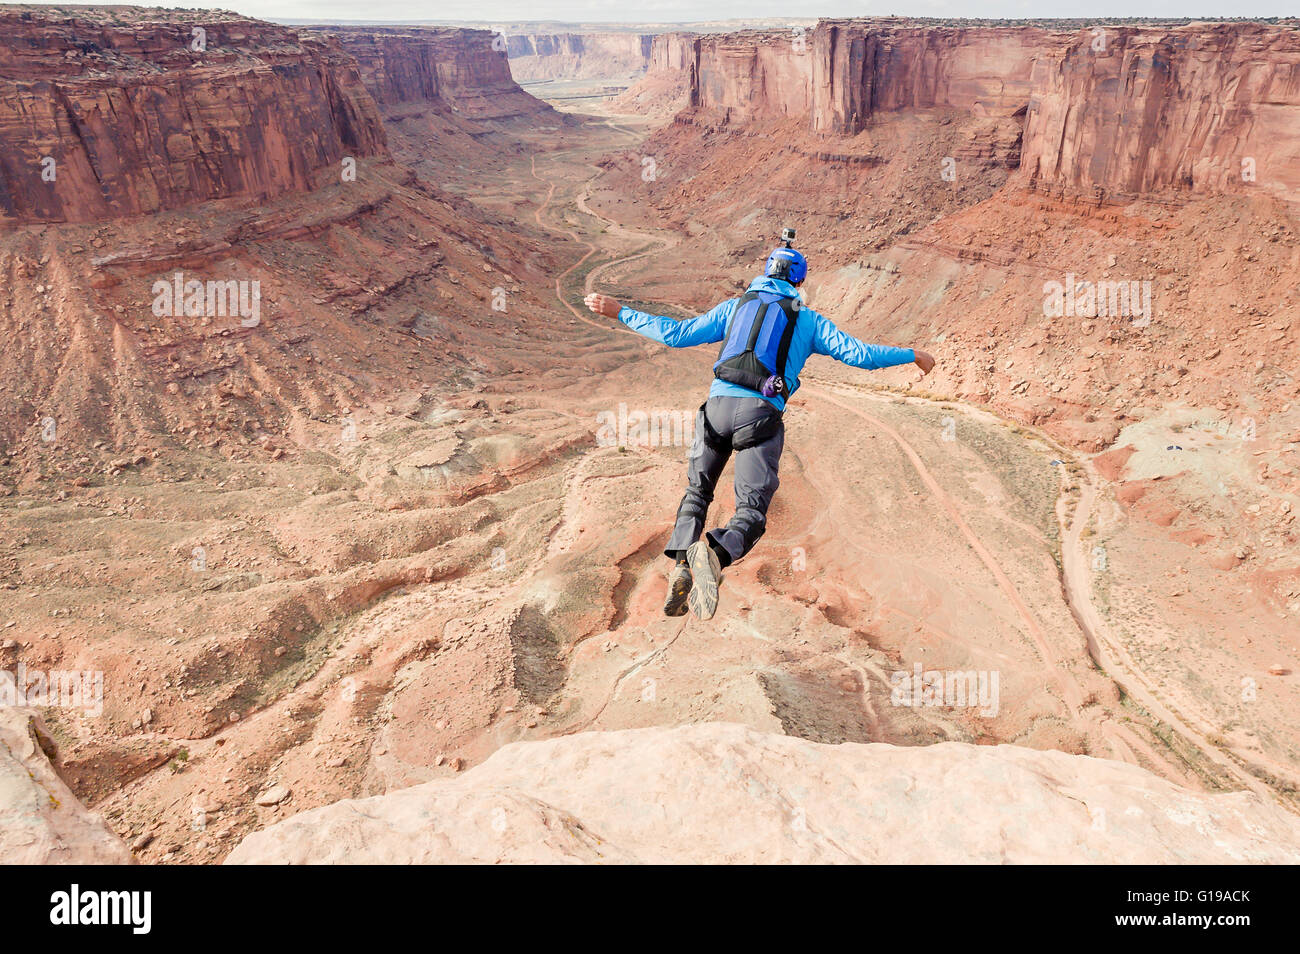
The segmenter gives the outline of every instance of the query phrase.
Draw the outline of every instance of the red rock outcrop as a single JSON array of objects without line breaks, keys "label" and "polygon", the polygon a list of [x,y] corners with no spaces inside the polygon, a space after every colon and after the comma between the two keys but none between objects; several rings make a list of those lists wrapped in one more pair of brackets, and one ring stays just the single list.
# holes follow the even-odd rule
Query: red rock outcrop
[{"label": "red rock outcrop", "polygon": [[1205,23],[1167,29],[1107,28],[1104,33],[1075,33],[1064,47],[1055,46],[1036,52],[1021,171],[1025,184],[1053,192],[1097,194],[1119,198],[1163,192],[1220,193],[1259,189],[1290,201],[1300,201],[1300,29],[1284,25]]},{"label": "red rock outcrop", "polygon": [[385,106],[416,101],[438,101],[469,119],[495,120],[549,113],[551,108],[524,91],[513,79],[509,60],[503,50],[494,48],[494,34],[487,30],[347,27],[324,27],[320,36],[336,41],[357,60],[363,82],[377,102]]},{"label": "red rock outcrop", "polygon": [[[504,134],[486,145],[475,138],[483,124],[453,119],[455,104],[512,90],[534,109],[548,109],[512,84],[505,56],[474,44],[489,34],[441,31],[442,52],[426,61],[441,98],[401,104],[404,113],[429,119],[415,137],[399,131],[392,140],[442,164],[427,168],[394,160],[380,107],[365,87],[357,61],[332,36],[310,35],[228,14],[124,8],[17,8],[0,15],[0,120],[0,320],[15,343],[0,359],[0,445],[15,447],[38,407],[61,407],[57,440],[25,447],[35,455],[21,473],[40,470],[36,455],[172,439],[182,416],[204,399],[185,394],[187,383],[227,373],[259,383],[259,420],[264,429],[311,404],[349,407],[376,387],[373,367],[363,383],[341,364],[360,314],[383,313],[365,332],[371,366],[390,359],[404,383],[418,315],[473,319],[496,289],[521,290],[514,277],[543,266],[533,242],[519,238],[516,225],[439,189],[450,167],[481,169],[520,148]],[[185,310],[154,300],[153,285],[180,272],[215,291],[200,305]],[[253,324],[225,323],[235,305],[219,297],[217,286],[242,288]],[[313,353],[289,356],[306,337],[326,343]],[[204,30],[205,51],[189,49],[196,28]],[[42,180],[44,155],[54,160],[53,181]],[[90,396],[118,393],[111,403]]]},{"label": "red rock outcrop", "polygon": [[870,21],[824,21],[813,33],[814,62],[812,127],[819,131],[852,135],[863,129],[873,113],[913,108],[957,107],[983,115],[1011,115],[1025,108],[1030,96],[1031,74],[1038,54],[1060,41],[1045,30],[1032,28],[880,27]]},{"label": "red rock outcrop", "polygon": [[234,197],[266,198],[311,187],[316,173],[346,157],[370,157],[386,152],[382,122],[352,59],[335,43],[301,38],[291,29],[217,12],[164,13],[137,8],[89,9],[74,16],[55,8],[15,8],[0,14],[0,216],[6,221],[83,221],[150,213],[212,199]]},{"label": "red rock outcrop", "polygon": [[787,31],[752,31],[697,37],[666,37],[652,50],[650,80],[665,88],[663,73],[677,72],[689,85],[689,104],[702,112],[722,112],[733,122],[790,117],[816,134],[856,136],[881,114],[917,110],[956,110],[978,119],[1004,120],[1023,130],[1023,156],[1000,128],[995,153],[1023,170],[1017,183],[1056,194],[1129,198],[1142,195],[1262,190],[1289,201],[1300,201],[1300,31],[1293,22],[1148,24],[1115,28],[1078,21],[1010,27],[863,19],[822,21],[804,38]]},{"label": "red rock outcrop", "polygon": [[519,80],[594,78],[628,76],[644,73],[650,65],[653,44],[656,38],[653,34],[606,32],[585,33],[569,33],[549,34],[507,34],[506,43],[512,74]]},{"label": "red rock outcrop", "polygon": [[696,34],[680,33],[666,33],[654,35],[645,75],[614,101],[616,110],[663,118],[670,115],[690,104],[696,66],[698,61],[698,38]]},{"label": "red rock outcrop", "polygon": [[[130,864],[133,860],[129,849],[99,816],[85,809],[49,761],[56,747],[40,722],[37,710],[8,704],[0,706],[0,856],[6,864]],[[0,672],[0,680],[11,679],[8,673]]]},{"label": "red rock outcrop", "polygon": [[653,40],[648,65],[648,72],[689,70],[694,63],[697,52],[696,35],[687,33],[674,32],[656,35]]},{"label": "red rock outcrop", "polygon": [[1040,51],[1064,47],[1072,34],[1036,27],[917,25],[914,21],[860,19],[820,21],[815,28],[803,30],[749,30],[713,35],[666,34],[655,39],[648,78],[674,71],[691,78],[692,106],[729,111],[734,120],[788,116],[798,118],[818,133],[852,135],[862,130],[875,113],[919,108],[950,107],[969,110],[979,116],[1012,116],[1027,109],[1034,64]]},{"label": "red rock outcrop", "polygon": [[[228,864],[413,863],[713,863],[1014,863],[1296,863],[1300,820],[1250,793],[1204,795],[1183,789],[1132,764],[1018,747],[947,743],[933,746],[823,745],[723,722],[570,736],[508,745],[465,775],[304,812],[249,836],[228,858]],[[792,804],[810,832],[833,832],[835,837],[809,837],[789,822]],[[1111,818],[1120,838],[1095,820]]]},{"label": "red rock outcrop", "polygon": [[743,31],[735,33],[701,37],[695,47],[696,54],[693,72],[692,105],[705,109],[725,110],[729,118],[740,120],[806,116],[811,110],[813,58],[806,37],[795,38],[790,32]]}]

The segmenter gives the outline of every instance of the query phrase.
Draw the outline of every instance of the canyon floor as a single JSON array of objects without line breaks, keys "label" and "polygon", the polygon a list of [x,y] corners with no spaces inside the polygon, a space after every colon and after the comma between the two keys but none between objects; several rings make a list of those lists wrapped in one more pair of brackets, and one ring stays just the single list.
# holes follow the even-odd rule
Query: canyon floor
[{"label": "canyon floor", "polygon": [[[307,420],[279,453],[236,460],[198,444],[118,466],[108,481],[15,484],[0,502],[4,588],[0,594],[4,668],[105,667],[106,720],[55,715],[46,721],[70,785],[147,862],[220,862],[250,833],[303,810],[451,776],[484,761],[507,743],[599,731],[723,721],[820,742],[1008,743],[1130,762],[1194,790],[1250,790],[1295,809],[1298,701],[1293,687],[1242,699],[1241,672],[1266,670],[1286,654],[1285,625],[1217,630],[1222,639],[1171,643],[1138,594],[1157,574],[1185,576],[1186,614],[1212,627],[1217,607],[1196,601],[1198,573],[1181,574],[1178,552],[1115,502],[1114,468],[1033,428],[928,390],[912,367],[867,373],[814,361],[789,414],[780,486],[761,545],[727,575],[715,620],[663,619],[664,541],[683,488],[689,435],[671,427],[656,440],[600,439],[603,423],[649,418],[690,424],[708,386],[711,348],[671,352],[583,310],[580,299],[593,287],[660,314],[684,315],[712,282],[718,301],[733,295],[731,240],[702,221],[661,226],[639,213],[635,180],[607,174],[609,155],[637,157],[652,127],[637,119],[584,106],[575,123],[502,135],[492,163],[438,168],[437,186],[509,222],[523,241],[550,246],[532,294],[507,294],[481,327],[455,332],[469,359],[441,381],[416,383],[386,371],[377,401],[356,393],[346,419]],[[928,670],[997,672],[997,709],[891,704],[891,673]],[[396,158],[419,170],[420,128],[390,131]],[[1138,454],[1157,459],[1167,431],[1130,434]],[[942,363],[968,360],[959,348],[897,340],[932,348]],[[712,519],[725,522],[733,504],[721,490]]]}]

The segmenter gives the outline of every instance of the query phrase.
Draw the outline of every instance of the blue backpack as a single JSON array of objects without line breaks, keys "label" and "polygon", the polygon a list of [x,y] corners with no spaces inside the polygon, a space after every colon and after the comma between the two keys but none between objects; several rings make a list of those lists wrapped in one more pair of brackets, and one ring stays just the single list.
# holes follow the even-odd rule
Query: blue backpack
[{"label": "blue backpack", "polygon": [[790,394],[784,376],[789,351],[799,312],[799,300],[768,292],[747,291],[740,299],[733,313],[714,371],[716,377],[771,397],[780,395],[784,400]]}]

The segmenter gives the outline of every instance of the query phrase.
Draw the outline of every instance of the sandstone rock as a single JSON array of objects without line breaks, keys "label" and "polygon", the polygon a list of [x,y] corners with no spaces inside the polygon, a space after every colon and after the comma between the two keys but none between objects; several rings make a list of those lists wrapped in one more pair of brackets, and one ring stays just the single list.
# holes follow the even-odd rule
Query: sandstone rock
[{"label": "sandstone rock", "polygon": [[605,32],[528,34],[511,33],[507,38],[506,46],[511,72],[516,80],[599,78],[626,76],[645,72],[649,66],[652,49],[656,36],[652,34]]},{"label": "sandstone rock", "polygon": [[259,806],[266,807],[274,806],[279,804],[287,799],[291,793],[289,788],[283,785],[275,785],[258,795],[254,803]]},{"label": "sandstone rock", "polygon": [[1300,32],[1281,24],[1233,23],[1195,23],[1176,27],[1106,27],[1103,52],[1094,49],[1095,37],[1089,30],[1074,33],[1065,49],[1046,50],[1034,63],[1033,103],[1026,121],[1021,175],[1038,187],[1092,195],[1098,190],[1115,198],[1165,192],[1217,193],[1259,190],[1292,200],[1300,179],[1300,87],[1294,80],[1300,65]]},{"label": "sandstone rock", "polygon": [[698,57],[699,38],[696,34],[680,33],[663,33],[653,37],[646,74],[632,87],[615,100],[616,108],[651,116],[668,116],[687,106],[691,100],[691,93]]},{"label": "sandstone rock", "polygon": [[436,101],[470,119],[499,120],[517,116],[554,114],[554,109],[524,91],[512,77],[506,52],[493,48],[493,33],[486,30],[431,28],[325,27],[319,35],[338,44],[359,63],[362,82],[377,102],[387,105],[416,101]]},{"label": "sandstone rock", "polygon": [[1240,563],[1240,559],[1233,552],[1224,550],[1211,554],[1208,560],[1209,564],[1213,569],[1226,572],[1232,570]]},{"label": "sandstone rock", "polygon": [[228,858],[228,863],[638,862],[1099,863],[1295,863],[1300,860],[1300,821],[1251,793],[1203,794],[1189,792],[1134,765],[1011,746],[976,746],[953,742],[914,748],[875,744],[826,745],[722,723],[577,735],[508,745],[468,773],[362,800],[349,800],[300,814],[247,837]]},{"label": "sandstone rock", "polygon": [[53,768],[40,743],[41,730],[33,709],[0,706],[0,859],[9,864],[131,864],[131,852],[98,816],[84,808]]},{"label": "sandstone rock", "polygon": [[742,31],[737,33],[702,37],[695,48],[693,105],[705,108],[721,108],[727,110],[729,118],[741,120],[790,116],[802,118],[808,115],[812,106],[813,78],[813,58],[793,51],[794,39],[790,32]]},{"label": "sandstone rock", "polygon": [[[174,208],[209,199],[245,196],[267,197],[311,188],[313,173],[346,157],[385,155],[386,139],[376,105],[364,89],[354,61],[334,43],[302,39],[288,28],[213,11],[199,12],[213,48],[199,69],[185,53],[192,36],[184,14],[124,8],[110,20],[97,10],[72,15],[62,12],[0,12],[0,143],[0,214],[21,221],[89,221]],[[57,189],[41,178],[45,156],[56,157]]]},{"label": "sandstone rock", "polygon": [[901,26],[874,20],[827,21],[818,23],[813,42],[813,98],[812,123],[814,130],[851,135],[861,131],[876,111],[945,106],[977,111],[982,115],[1010,117],[1030,101],[1035,60],[1044,49],[1061,43],[1050,31],[1029,27],[1016,28],[939,26]]},{"label": "sandstone rock", "polygon": [[[1053,29],[1040,24],[1011,26],[922,25],[887,19],[820,20],[800,54],[790,31],[745,30],[719,35],[668,35],[655,42],[645,85],[663,87],[666,73],[676,72],[687,87],[690,107],[725,113],[725,122],[794,117],[819,134],[856,135],[880,112],[952,108],[1003,125],[1011,138],[987,130],[988,142],[970,145],[972,158],[997,158],[1015,168],[1021,185],[1054,193],[1122,199],[1150,194],[1264,191],[1293,202],[1300,186],[1300,88],[1293,79],[1300,66],[1300,32],[1283,23],[1203,23],[1106,27],[1101,37],[1089,29]],[[620,101],[638,103],[633,87]]]}]

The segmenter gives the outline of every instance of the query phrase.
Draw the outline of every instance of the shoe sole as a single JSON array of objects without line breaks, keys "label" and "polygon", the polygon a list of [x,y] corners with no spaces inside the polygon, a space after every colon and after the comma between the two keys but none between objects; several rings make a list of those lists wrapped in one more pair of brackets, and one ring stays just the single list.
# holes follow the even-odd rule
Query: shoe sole
[{"label": "shoe sole", "polygon": [[718,559],[706,542],[698,541],[690,546],[687,551],[687,561],[693,577],[693,584],[688,599],[691,611],[701,620],[710,620],[714,615],[718,605],[721,568]]},{"label": "shoe sole", "polygon": [[688,612],[688,603],[690,591],[693,587],[692,581],[687,581],[686,589],[679,594],[671,590],[665,602],[663,608],[664,615],[668,617],[682,617]]}]

